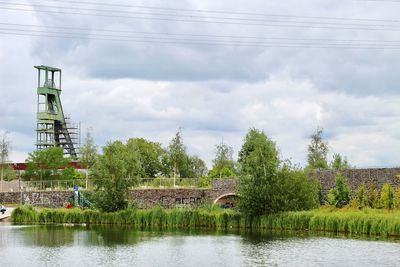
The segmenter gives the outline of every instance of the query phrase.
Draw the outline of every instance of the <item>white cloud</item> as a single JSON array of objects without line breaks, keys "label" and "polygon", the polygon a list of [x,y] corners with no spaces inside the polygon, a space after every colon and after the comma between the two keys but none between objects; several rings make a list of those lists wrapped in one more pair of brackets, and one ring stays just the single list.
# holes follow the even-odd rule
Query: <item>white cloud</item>
[{"label": "white cloud", "polygon": [[[0,69],[0,128],[12,132],[13,150],[12,159],[20,161],[34,148],[35,134],[36,72],[32,66],[42,64],[63,68],[63,85],[62,100],[65,113],[70,114],[75,121],[82,121],[83,128],[93,126],[95,141],[101,145],[110,140],[144,137],[167,145],[179,127],[183,127],[184,140],[190,153],[197,154],[211,164],[215,144],[223,140],[234,147],[237,152],[248,129],[253,126],[264,130],[277,144],[285,158],[291,158],[294,163],[305,164],[308,139],[318,125],[323,126],[332,153],[337,152],[347,155],[350,163],[360,167],[369,166],[398,166],[400,142],[400,114],[397,71],[400,67],[399,54],[394,50],[254,48],[233,46],[207,46],[147,44],[42,38],[0,35],[0,59],[4,67]],[[225,35],[243,35],[269,37],[394,40],[397,33],[377,31],[348,31],[275,27],[255,27],[232,25],[173,23],[99,18],[68,15],[19,13],[5,12],[5,20],[17,23],[86,27],[92,29],[109,29],[177,32]],[[280,2],[254,1],[233,5],[231,1],[185,1],[182,7],[214,10],[251,11],[268,14],[290,14],[383,19],[396,18],[398,10],[382,5],[344,1],[312,1],[308,0]]]}]

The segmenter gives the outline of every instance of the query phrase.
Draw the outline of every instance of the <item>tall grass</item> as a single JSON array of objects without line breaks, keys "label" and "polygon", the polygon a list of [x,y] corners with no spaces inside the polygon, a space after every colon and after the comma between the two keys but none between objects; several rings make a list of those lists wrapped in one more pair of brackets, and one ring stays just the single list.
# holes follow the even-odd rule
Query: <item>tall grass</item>
[{"label": "tall grass", "polygon": [[320,208],[316,210],[295,212],[288,212],[263,216],[253,220],[251,228],[256,229],[287,230],[301,230],[320,231],[340,233],[359,234],[393,236],[400,236],[400,211],[394,211],[370,209],[359,210],[351,209]]},{"label": "tall grass", "polygon": [[239,213],[232,210],[214,209],[164,209],[160,208],[144,209],[129,209],[111,213],[104,213],[93,210],[67,209],[60,209],[34,208],[30,206],[22,206],[15,209],[12,215],[12,221],[15,223],[74,223],[79,224],[83,223],[94,224],[117,224],[132,225],[139,228],[211,228],[216,229],[229,228],[240,228],[240,217]]},{"label": "tall grass", "polygon": [[153,228],[170,229],[180,228],[185,229],[203,228],[214,229],[228,229],[277,230],[302,230],[331,232],[340,233],[377,235],[390,236],[400,236],[400,211],[393,211],[370,209],[359,210],[349,209],[322,208],[310,211],[288,212],[276,214],[272,214],[254,218],[246,217],[235,211],[216,208],[178,209],[164,209],[160,208],[146,209],[129,209],[113,213],[103,213],[94,210],[66,209],[39,209],[28,206],[22,206],[15,209],[12,215],[13,222],[18,223],[65,223],[110,224],[131,225],[136,228],[143,229]]}]

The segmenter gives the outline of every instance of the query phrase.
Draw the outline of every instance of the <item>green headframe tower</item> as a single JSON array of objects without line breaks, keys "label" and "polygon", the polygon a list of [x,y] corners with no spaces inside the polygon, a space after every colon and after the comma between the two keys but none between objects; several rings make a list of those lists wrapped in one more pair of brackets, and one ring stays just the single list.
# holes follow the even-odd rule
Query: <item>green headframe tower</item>
[{"label": "green headframe tower", "polygon": [[62,106],[60,97],[61,91],[61,79],[62,73],[61,69],[40,65],[42,66],[35,66],[38,71],[37,104],[37,127],[36,131],[37,135],[36,148],[38,150],[46,149],[52,147],[62,147],[64,150],[64,154],[71,156],[74,160],[78,158],[78,153],[79,127],[74,126],[70,123],[69,118],[65,117]]}]

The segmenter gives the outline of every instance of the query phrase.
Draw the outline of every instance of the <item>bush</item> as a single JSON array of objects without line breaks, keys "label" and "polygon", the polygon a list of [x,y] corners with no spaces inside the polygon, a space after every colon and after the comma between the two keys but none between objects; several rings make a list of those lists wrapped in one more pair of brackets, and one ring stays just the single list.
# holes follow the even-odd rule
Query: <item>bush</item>
[{"label": "bush", "polygon": [[400,209],[400,188],[397,188],[395,192],[395,195],[394,206],[396,209]]},{"label": "bush", "polygon": [[369,188],[368,195],[368,202],[370,207],[373,208],[378,208],[380,207],[379,194],[378,190],[376,186],[376,183],[371,183]]},{"label": "bush", "polygon": [[329,203],[334,206],[339,208],[343,207],[348,204],[349,204],[351,198],[350,195],[350,189],[346,179],[341,173],[337,173],[335,177],[335,188],[333,188],[329,191],[328,198],[330,202]]},{"label": "bush", "polygon": [[362,208],[368,206],[368,199],[367,190],[365,184],[362,184],[362,185],[358,187],[355,195],[355,199],[358,207]]},{"label": "bush", "polygon": [[381,203],[382,207],[388,209],[392,209],[394,206],[394,199],[395,201],[394,191],[390,184],[386,183],[385,183],[381,191]]}]

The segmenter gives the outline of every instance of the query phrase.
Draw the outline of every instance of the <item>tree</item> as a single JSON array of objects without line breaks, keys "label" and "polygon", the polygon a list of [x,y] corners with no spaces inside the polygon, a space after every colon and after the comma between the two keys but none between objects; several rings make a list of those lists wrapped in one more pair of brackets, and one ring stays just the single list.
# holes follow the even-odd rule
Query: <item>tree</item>
[{"label": "tree", "polygon": [[304,171],[294,168],[287,162],[281,165],[281,161],[278,155],[278,151],[274,142],[267,137],[264,132],[255,129],[251,129],[245,138],[244,143],[239,153],[239,163],[241,167],[241,172],[239,186],[239,191],[240,197],[239,204],[239,208],[243,213],[252,217],[275,212],[306,209],[316,207],[319,201],[318,196],[318,185],[316,181],[308,179]]},{"label": "tree", "polygon": [[363,184],[357,188],[356,195],[356,200],[359,207],[361,208],[365,207],[369,205],[368,200],[367,189],[365,185],[366,184]]},{"label": "tree", "polygon": [[86,134],[86,138],[84,143],[82,147],[80,149],[80,161],[83,166],[87,169],[90,169],[93,165],[96,159],[98,153],[97,152],[97,147],[94,143],[93,137],[92,136],[91,129],[88,129]]},{"label": "tree", "polygon": [[213,169],[209,172],[208,176],[211,178],[215,179],[216,178],[232,178],[237,176],[235,172],[230,168],[226,166],[225,167],[217,169]]},{"label": "tree", "polygon": [[166,154],[166,150],[162,148],[160,143],[152,142],[147,140],[143,138],[132,138],[127,141],[127,146],[128,150],[137,152],[138,153],[141,170],[140,175],[144,178],[154,178],[161,174],[163,170],[162,159]]},{"label": "tree", "polygon": [[182,178],[185,177],[188,172],[188,163],[189,158],[186,152],[186,148],[183,142],[181,135],[181,130],[179,130],[171,141],[168,147],[168,160],[169,166],[172,171],[174,178],[177,175]]},{"label": "tree", "polygon": [[315,179],[310,179],[307,174],[307,172],[297,167],[294,167],[287,163],[278,171],[278,173],[282,186],[280,193],[277,197],[282,197],[281,201],[282,211],[291,211],[312,209],[317,207],[321,204],[322,200],[321,191],[321,185],[319,181]]},{"label": "tree", "polygon": [[396,209],[400,209],[400,188],[397,188],[395,191],[395,195],[394,206]]},{"label": "tree", "polygon": [[11,164],[5,164],[3,167],[3,181],[11,181],[15,179],[17,179],[17,173],[13,168]]},{"label": "tree", "polygon": [[222,142],[220,144],[216,145],[215,153],[215,157],[213,161],[213,165],[212,169],[208,175],[212,178],[224,178],[228,177],[228,178],[237,176],[236,175],[235,167],[235,163],[232,156],[233,155],[233,151],[232,147],[229,146]]},{"label": "tree", "polygon": [[335,187],[330,190],[328,195],[328,199],[331,205],[333,205],[339,208],[343,207],[349,203],[351,198],[350,193],[350,188],[345,177],[340,173],[337,173],[335,177]]},{"label": "tree", "polygon": [[3,187],[3,181],[5,176],[5,172],[9,170],[8,164],[9,162],[8,156],[9,158],[10,141],[8,137],[8,133],[6,132],[1,134],[0,135],[0,163],[1,167],[0,174],[0,192],[2,191]]},{"label": "tree", "polygon": [[67,168],[71,161],[71,158],[64,158],[63,148],[59,147],[52,147],[47,149],[35,151],[29,154],[28,158],[26,160],[27,168],[24,174],[24,178],[28,180],[49,180],[53,179],[68,178],[62,175],[63,169]]},{"label": "tree", "polygon": [[253,128],[247,134],[244,140],[244,144],[239,152],[239,157],[238,161],[241,167],[241,171],[239,192],[241,197],[239,203],[239,209],[245,214],[252,216],[256,216],[268,213],[269,212],[277,212],[278,210],[277,204],[275,199],[279,183],[277,172],[279,164],[278,153],[274,142],[267,137],[264,132],[258,130]]},{"label": "tree", "polygon": [[368,196],[368,202],[370,207],[373,208],[378,208],[380,207],[379,194],[376,183],[374,182],[369,185]]},{"label": "tree", "polygon": [[381,203],[382,207],[387,209],[391,209],[394,207],[395,201],[395,194],[394,190],[390,184],[389,183],[385,183],[382,188],[381,193]]},{"label": "tree", "polygon": [[139,156],[137,152],[128,149],[126,145],[119,141],[107,144],[103,149],[103,154],[98,156],[98,157],[92,168],[92,173],[91,177],[95,186],[95,198],[96,206],[101,210],[107,212],[111,212],[123,209],[127,207],[129,196],[129,188],[138,183],[141,168],[140,167]]},{"label": "tree", "polygon": [[330,165],[332,169],[340,170],[341,169],[346,169],[350,168],[350,164],[348,162],[346,157],[344,157],[337,153],[336,152],[333,156],[333,160],[332,160]]},{"label": "tree", "polygon": [[249,132],[246,136],[244,142],[243,146],[239,152],[239,157],[238,161],[240,165],[241,169],[241,173],[245,175],[250,175],[256,177],[268,176],[272,176],[276,171],[280,163],[277,149],[275,143],[266,136],[264,132],[258,130],[253,128]]},{"label": "tree", "polygon": [[328,167],[327,161],[326,159],[328,151],[328,143],[323,141],[322,135],[323,133],[323,129],[321,128],[317,128],[316,132],[311,136],[311,142],[309,146],[308,147],[308,168],[313,169],[327,169]]},{"label": "tree", "polygon": [[199,178],[207,175],[208,169],[207,171],[207,167],[205,163],[202,159],[195,155],[194,156],[190,156],[189,158],[191,174],[189,177],[190,178]]}]

